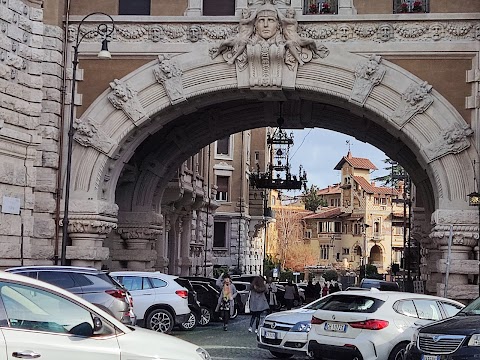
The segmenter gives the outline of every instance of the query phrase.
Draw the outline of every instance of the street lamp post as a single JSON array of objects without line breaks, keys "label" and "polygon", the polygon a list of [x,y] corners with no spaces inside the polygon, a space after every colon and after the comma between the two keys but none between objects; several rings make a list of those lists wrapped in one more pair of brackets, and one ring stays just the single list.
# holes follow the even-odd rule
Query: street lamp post
[{"label": "street lamp post", "polygon": [[[72,83],[71,88],[70,111],[66,166],[65,181],[64,204],[64,213],[62,225],[62,237],[61,260],[61,265],[66,265],[66,252],[68,236],[69,214],[69,206],[71,174],[74,128],[74,114],[76,83],[76,73],[78,62],[79,64],[78,58],[79,46],[85,37],[92,34],[96,34],[102,36],[102,46],[101,50],[98,54],[98,58],[103,59],[108,59],[112,57],[108,49],[108,41],[116,27],[113,19],[110,15],[100,12],[94,12],[85,16],[77,26],[76,40],[73,46],[74,53],[72,63]],[[109,18],[110,27],[105,23],[99,24],[96,29],[80,34],[81,27],[86,19],[95,15],[103,15]]]},{"label": "street lamp post", "polygon": [[[480,293],[480,193],[476,190],[475,191],[467,195],[469,198],[469,205],[472,206],[476,206],[478,209],[478,237],[477,241],[478,251],[478,264],[479,266],[478,277],[479,295]],[[476,166],[476,162],[477,161],[473,160],[474,183],[474,188],[476,189],[477,187],[476,171],[475,170]]]}]

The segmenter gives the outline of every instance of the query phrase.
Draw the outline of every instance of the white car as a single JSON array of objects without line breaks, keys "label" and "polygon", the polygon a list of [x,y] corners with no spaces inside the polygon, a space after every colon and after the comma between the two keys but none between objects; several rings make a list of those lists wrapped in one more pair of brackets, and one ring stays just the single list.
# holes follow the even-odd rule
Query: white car
[{"label": "white car", "polygon": [[317,360],[337,359],[342,358],[370,360],[398,360],[403,359],[406,346],[410,341],[416,328],[454,315],[465,306],[461,303],[445,298],[420,294],[391,291],[380,291],[376,289],[365,291],[351,291],[337,292],[326,297],[327,301],[313,314],[311,322],[311,329],[308,334],[308,353]]},{"label": "white car", "polygon": [[118,281],[129,291],[133,298],[134,310],[137,317],[137,324],[142,325],[148,329],[160,332],[167,333],[171,331],[174,326],[184,323],[188,320],[191,311],[188,305],[188,290],[177,283],[178,276],[173,276],[158,272],[118,271],[109,274]]},{"label": "white car", "polygon": [[287,358],[294,355],[306,357],[307,353],[307,334],[310,329],[310,324],[313,313],[324,303],[327,297],[323,297],[300,308],[287,311],[277,312],[266,316],[257,333],[257,347],[269,350],[271,354],[279,358]]},{"label": "white car", "polygon": [[1,358],[10,360],[17,358],[32,359],[36,358],[54,360],[111,360],[132,359],[183,360],[187,359],[206,360],[211,359],[207,351],[195,345],[171,336],[124,325],[114,317],[87,301],[67,291],[50,284],[23,276],[0,271],[0,348]]}]

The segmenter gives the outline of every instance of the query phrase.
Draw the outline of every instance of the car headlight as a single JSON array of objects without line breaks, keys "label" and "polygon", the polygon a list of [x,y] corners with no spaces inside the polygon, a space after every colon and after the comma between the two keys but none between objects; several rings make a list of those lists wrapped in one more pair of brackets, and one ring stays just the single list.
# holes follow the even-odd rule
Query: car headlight
[{"label": "car headlight", "polygon": [[311,324],[310,321],[300,321],[302,322],[298,322],[289,330],[292,332],[309,332],[311,328]]},{"label": "car headlight", "polygon": [[199,355],[200,359],[205,360],[211,360],[211,357],[208,352],[204,349],[199,347],[199,348],[196,349],[197,354]]},{"label": "car headlight", "polygon": [[480,347],[480,334],[473,334],[470,339],[468,343],[468,346],[476,347]]}]

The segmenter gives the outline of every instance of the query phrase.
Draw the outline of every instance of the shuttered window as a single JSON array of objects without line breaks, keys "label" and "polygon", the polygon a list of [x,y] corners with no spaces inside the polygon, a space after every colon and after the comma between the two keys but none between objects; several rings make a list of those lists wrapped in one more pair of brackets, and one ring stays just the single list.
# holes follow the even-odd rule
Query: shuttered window
[{"label": "shuttered window", "polygon": [[213,247],[220,248],[225,248],[226,246],[226,227],[227,223],[225,222],[215,222],[214,225],[214,240]]},{"label": "shuttered window", "polygon": [[217,194],[216,199],[219,201],[228,201],[229,180],[229,177],[223,176],[217,176]]}]

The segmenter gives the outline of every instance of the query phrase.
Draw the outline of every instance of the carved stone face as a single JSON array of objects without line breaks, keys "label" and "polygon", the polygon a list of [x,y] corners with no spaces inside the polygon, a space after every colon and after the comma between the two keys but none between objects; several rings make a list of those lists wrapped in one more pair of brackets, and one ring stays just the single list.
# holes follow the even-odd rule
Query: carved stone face
[{"label": "carved stone face", "polygon": [[157,42],[161,40],[162,33],[162,29],[160,27],[156,26],[155,26],[151,28],[150,31],[151,38],[153,42]]},{"label": "carved stone face", "polygon": [[384,24],[380,26],[378,32],[378,38],[383,41],[389,41],[392,36],[392,28],[388,24]]},{"label": "carved stone face", "polygon": [[201,30],[199,26],[195,25],[194,25],[189,28],[189,36],[188,34],[189,39],[191,42],[195,42],[199,41],[201,34]]},{"label": "carved stone face", "polygon": [[351,30],[350,27],[346,25],[343,25],[338,28],[338,38],[342,41],[346,41],[350,38],[351,34]]},{"label": "carved stone face", "polygon": [[475,38],[476,40],[480,41],[480,25],[477,25],[475,29]]},{"label": "carved stone face", "polygon": [[432,39],[436,41],[440,40],[443,36],[443,26],[440,24],[433,24],[430,28],[430,29],[432,33]]},{"label": "carved stone face", "polygon": [[67,36],[67,41],[70,42],[74,42],[75,40],[76,30],[74,26],[69,26]]},{"label": "carved stone face", "polygon": [[246,8],[243,8],[242,11],[242,16],[244,19],[248,19],[248,18],[250,14],[250,10]]},{"label": "carved stone face", "polygon": [[278,30],[279,24],[277,16],[269,12],[260,13],[257,17],[255,25],[256,29],[258,35],[267,40],[274,36]]},{"label": "carved stone face", "polygon": [[289,18],[294,18],[296,14],[295,9],[294,9],[290,7],[286,9],[286,17]]}]

